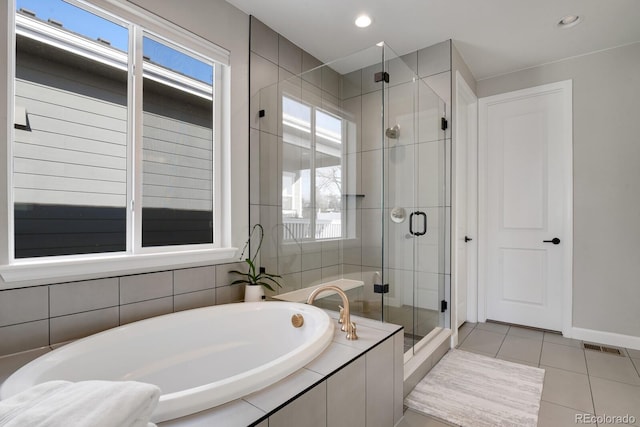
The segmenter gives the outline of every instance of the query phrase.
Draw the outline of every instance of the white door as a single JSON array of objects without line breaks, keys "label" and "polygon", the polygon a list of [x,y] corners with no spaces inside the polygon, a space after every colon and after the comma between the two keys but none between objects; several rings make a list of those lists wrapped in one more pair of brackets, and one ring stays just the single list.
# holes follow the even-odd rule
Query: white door
[{"label": "white door", "polygon": [[475,292],[477,272],[476,273],[477,258],[475,249],[477,240],[477,233],[475,221],[477,214],[476,205],[477,191],[477,99],[475,95],[458,71],[456,71],[456,103],[454,155],[453,210],[454,222],[453,233],[454,249],[453,269],[454,273],[453,278],[456,297],[455,321],[456,327],[460,327],[467,320],[477,322],[477,301]]},{"label": "white door", "polygon": [[571,209],[572,185],[571,162],[572,151],[571,80],[480,99],[479,142],[482,155],[481,166],[481,218],[484,236],[482,261],[486,270],[485,293],[487,319],[561,331],[570,314],[571,270]]}]

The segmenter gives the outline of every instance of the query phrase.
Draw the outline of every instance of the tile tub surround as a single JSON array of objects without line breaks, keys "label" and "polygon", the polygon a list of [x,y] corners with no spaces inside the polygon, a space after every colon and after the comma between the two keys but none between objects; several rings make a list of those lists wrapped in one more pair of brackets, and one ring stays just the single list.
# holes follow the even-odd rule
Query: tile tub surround
[{"label": "tile tub surround", "polygon": [[[635,417],[635,422],[629,425],[640,426],[640,351],[631,349],[619,348],[621,356],[582,349],[582,341],[565,338],[558,334],[493,323],[482,323],[474,324],[466,323],[459,330],[459,349],[546,369],[537,427],[551,427],[576,425],[575,418],[576,414],[608,415],[627,415]],[[445,425],[432,418],[422,416],[412,412],[398,427],[408,427]]]},{"label": "tile tub surround", "polygon": [[[349,426],[388,427],[395,425],[402,416],[402,397],[403,330],[400,326],[354,317],[358,328],[359,340],[349,342],[334,321],[336,329],[332,343],[322,354],[302,369],[269,387],[218,407],[185,417],[157,424],[161,427],[192,427],[210,425],[229,427],[268,425],[272,427],[299,425],[332,427],[337,424],[335,420],[348,421]],[[22,365],[49,350],[41,349],[0,358],[0,383]],[[337,320],[337,313],[329,312],[333,319]]]},{"label": "tile tub surround", "polygon": [[244,263],[232,263],[140,274],[5,290],[0,291],[0,356],[48,346],[80,338],[127,323],[155,316],[188,309],[243,301],[243,287],[239,285],[228,285],[234,280],[229,274],[229,270],[246,268]]}]

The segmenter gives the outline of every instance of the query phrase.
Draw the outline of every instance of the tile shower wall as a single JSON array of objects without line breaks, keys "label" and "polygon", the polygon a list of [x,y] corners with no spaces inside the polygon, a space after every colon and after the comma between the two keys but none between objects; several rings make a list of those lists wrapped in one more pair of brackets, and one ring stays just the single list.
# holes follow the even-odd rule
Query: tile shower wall
[{"label": "tile shower wall", "polygon": [[[382,210],[380,170],[383,154],[379,116],[382,106],[381,85],[374,82],[373,75],[381,66],[376,65],[342,75],[327,67],[303,75],[301,79],[281,83],[285,79],[322,65],[319,61],[253,17],[251,23],[250,93],[251,97],[250,140],[250,180],[251,224],[261,222],[266,230],[265,243],[261,251],[261,264],[269,270],[283,275],[284,292],[340,277],[365,281],[365,287],[354,299],[355,311],[365,315],[369,309],[379,310],[380,296],[373,293],[373,280],[376,272],[381,270],[382,236]],[[282,128],[279,124],[279,95],[288,85],[295,86],[301,97],[323,105],[328,102],[340,108],[355,124],[355,138],[348,141],[346,148],[347,179],[355,183],[347,192],[366,196],[347,204],[348,216],[353,219],[355,238],[341,241],[289,244],[282,244],[281,212]],[[433,136],[421,126],[417,144],[400,143],[395,147],[385,146],[385,156],[388,160],[421,158],[420,167],[416,174],[422,186],[419,207],[425,209],[438,226],[433,235],[420,249],[423,253],[434,252],[444,240],[445,253],[419,268],[420,306],[435,308],[442,296],[437,293],[442,284],[449,285],[450,219],[450,184],[450,160],[451,140],[436,132]],[[390,61],[388,65],[391,78],[389,93],[390,103],[385,105],[389,116],[401,117],[403,105],[412,95],[409,84],[415,72],[445,101],[450,118],[451,80],[451,42],[446,41]],[[392,232],[389,262],[386,266],[390,283],[412,284],[411,266],[406,265],[406,242],[400,230],[384,230]],[[395,294],[389,295],[393,305],[413,304],[412,293],[398,285]],[[402,196],[402,184],[395,188],[391,179],[385,194]],[[447,168],[438,168],[432,163],[446,155]],[[441,176],[434,179],[428,173],[439,169]],[[409,169],[397,166],[398,172]],[[264,109],[264,118],[257,114]]]},{"label": "tile shower wall", "polygon": [[[265,237],[260,253],[260,263],[268,272],[282,275],[280,293],[342,277],[341,247],[340,242],[284,243],[281,215],[282,203],[281,186],[282,164],[282,125],[279,120],[281,107],[280,96],[283,91],[294,91],[296,95],[317,105],[329,102],[334,105],[339,105],[340,75],[327,67],[305,74],[302,79],[285,80],[321,66],[321,62],[255,18],[251,16],[250,72],[250,224],[261,223],[265,230]],[[264,117],[259,117],[259,110],[264,110]]]},{"label": "tile shower wall", "polygon": [[114,327],[150,317],[194,308],[243,301],[243,287],[239,285],[229,285],[233,279],[229,274],[229,270],[245,268],[243,264],[231,263],[142,274],[39,286],[0,291],[0,356],[77,339]]}]

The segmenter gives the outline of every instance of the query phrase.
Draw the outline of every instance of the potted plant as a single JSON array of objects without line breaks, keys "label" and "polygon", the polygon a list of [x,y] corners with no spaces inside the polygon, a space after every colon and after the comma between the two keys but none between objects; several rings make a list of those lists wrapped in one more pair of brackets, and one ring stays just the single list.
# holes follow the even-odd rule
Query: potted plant
[{"label": "potted plant", "polygon": [[[250,233],[247,241],[240,256],[241,260],[249,246],[249,257],[243,260],[248,264],[248,272],[243,272],[236,269],[229,272],[243,277],[234,281],[230,284],[245,284],[245,302],[256,301],[262,301],[264,298],[264,288],[274,292],[276,291],[272,285],[281,286],[276,279],[282,277],[278,275],[268,273],[261,268],[259,269],[256,268],[256,259],[262,244],[264,236],[264,229],[260,223],[254,225]],[[253,257],[250,257],[250,241],[257,228],[259,231],[259,237],[258,246]]]}]

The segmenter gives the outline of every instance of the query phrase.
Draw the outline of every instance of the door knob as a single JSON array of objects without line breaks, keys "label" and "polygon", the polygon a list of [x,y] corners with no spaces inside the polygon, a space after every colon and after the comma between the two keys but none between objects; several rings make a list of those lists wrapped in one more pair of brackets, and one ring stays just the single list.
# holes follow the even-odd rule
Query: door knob
[{"label": "door knob", "polygon": [[465,242],[468,242],[473,240],[473,239],[467,236],[465,236],[464,239]]},{"label": "door knob", "polygon": [[556,245],[560,244],[561,240],[558,238],[556,237],[550,240],[543,240],[543,242],[547,243],[551,243],[555,245]]}]

